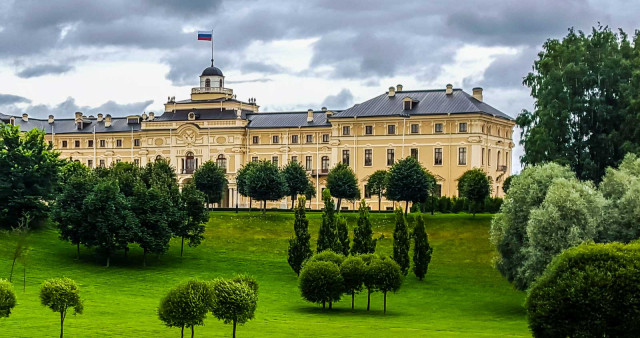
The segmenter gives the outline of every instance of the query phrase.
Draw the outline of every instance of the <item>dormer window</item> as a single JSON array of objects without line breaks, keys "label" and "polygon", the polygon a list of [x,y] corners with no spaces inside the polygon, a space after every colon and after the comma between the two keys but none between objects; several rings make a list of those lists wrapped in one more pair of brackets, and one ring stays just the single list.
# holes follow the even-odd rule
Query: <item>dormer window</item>
[{"label": "dormer window", "polygon": [[405,97],[403,100],[403,110],[412,110],[414,107],[418,102],[418,101],[413,99],[409,97]]},{"label": "dormer window", "polygon": [[82,121],[78,121],[77,123],[76,121],[76,126],[77,130],[82,130],[83,128],[83,123]]},{"label": "dormer window", "polygon": [[407,110],[411,110],[412,108],[412,102],[410,101],[404,101],[404,108],[402,109]]},{"label": "dormer window", "polygon": [[139,122],[139,118],[136,116],[132,116],[134,117],[128,117],[127,119],[127,123],[130,124],[138,124]]},{"label": "dormer window", "polygon": [[9,124],[12,126],[15,126],[15,117],[11,117],[9,120]]}]

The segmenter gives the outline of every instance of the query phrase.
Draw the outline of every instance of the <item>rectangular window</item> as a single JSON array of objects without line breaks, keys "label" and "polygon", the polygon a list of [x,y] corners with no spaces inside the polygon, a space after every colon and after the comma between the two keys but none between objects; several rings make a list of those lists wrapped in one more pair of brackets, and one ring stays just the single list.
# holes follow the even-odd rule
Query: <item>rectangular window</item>
[{"label": "rectangular window", "polygon": [[273,135],[272,138],[272,143],[274,144],[278,144],[279,142],[279,135]]},{"label": "rectangular window", "polygon": [[459,132],[462,133],[466,133],[467,131],[467,123],[459,123]]},{"label": "rectangular window", "polygon": [[349,136],[350,134],[350,126],[343,126],[342,133],[343,136]]},{"label": "rectangular window", "polygon": [[394,149],[387,149],[387,165],[390,166],[394,164],[395,160],[395,154]]},{"label": "rectangular window", "polygon": [[442,165],[443,163],[443,149],[441,148],[435,148],[434,157],[434,165]]},{"label": "rectangular window", "polygon": [[485,163],[485,148],[482,148],[481,153],[481,165],[484,165]]},{"label": "rectangular window", "polygon": [[75,140],[74,142],[74,146],[75,148],[79,148],[80,146],[80,142],[79,140]]},{"label": "rectangular window", "polygon": [[365,135],[372,135],[373,133],[373,126],[365,126]]},{"label": "rectangular window", "polygon": [[312,134],[308,134],[307,136],[306,134],[306,142],[309,143],[313,143],[313,136]]},{"label": "rectangular window", "polygon": [[299,136],[297,135],[292,135],[291,138],[291,143],[293,144],[297,144],[299,141]]},{"label": "rectangular window", "polygon": [[418,148],[412,148],[410,149],[411,157],[412,157],[416,159],[417,161],[418,157]]},{"label": "rectangular window", "polygon": [[412,134],[416,134],[419,133],[419,124],[411,124],[411,132]]},{"label": "rectangular window", "polygon": [[435,133],[442,133],[443,131],[443,124],[441,123],[436,123],[435,126]]},{"label": "rectangular window", "polygon": [[253,158],[252,156],[252,162],[258,162],[259,158],[254,156]]},{"label": "rectangular window", "polygon": [[323,134],[322,137],[322,142],[324,143],[328,143],[329,141],[329,134]]},{"label": "rectangular window", "polygon": [[367,166],[372,166],[372,149],[365,149],[364,154],[364,165]]},{"label": "rectangular window", "polygon": [[99,160],[99,164],[101,168],[104,168],[105,166],[105,161],[106,160],[103,159]]},{"label": "rectangular window", "polygon": [[488,165],[490,166],[491,162],[491,149],[488,149],[488,153],[487,160]]},{"label": "rectangular window", "polygon": [[349,150],[346,150],[346,149],[342,151],[342,163],[349,165]]},{"label": "rectangular window", "polygon": [[92,169],[93,167],[93,160],[88,160],[87,162],[87,166]]},{"label": "rectangular window", "polygon": [[116,140],[116,147],[122,147],[122,141],[123,140],[120,139]]},{"label": "rectangular window", "polygon": [[368,185],[365,185],[364,188],[364,194],[365,198],[371,198],[371,193],[369,187],[368,189]]},{"label": "rectangular window", "polygon": [[106,141],[104,140],[100,140],[100,147],[102,148],[106,147]]},{"label": "rectangular window", "polygon": [[140,145],[140,139],[134,139],[134,145],[135,147],[139,147]]},{"label": "rectangular window", "polygon": [[259,136],[253,136],[252,139],[252,143],[255,144],[259,144]]},{"label": "rectangular window", "polygon": [[278,165],[278,156],[273,156],[272,159],[272,163],[276,165],[277,167]]},{"label": "rectangular window", "polygon": [[94,146],[94,141],[92,140],[88,140],[87,145],[87,146],[91,148],[92,147]]},{"label": "rectangular window", "polygon": [[389,135],[393,135],[396,134],[396,126],[394,125],[388,125],[387,128],[388,129],[388,133]]},{"label": "rectangular window", "polygon": [[292,156],[291,158],[291,162],[298,162],[298,157],[296,156]]},{"label": "rectangular window", "polygon": [[467,161],[466,160],[466,156],[467,148],[465,147],[460,147],[458,153],[459,153],[458,162],[459,165],[466,165]]},{"label": "rectangular window", "polygon": [[63,140],[62,143],[62,148],[67,148],[68,144],[69,143],[65,140]]},{"label": "rectangular window", "polygon": [[308,171],[312,170],[312,156],[306,156],[305,161],[305,169]]},{"label": "rectangular window", "polygon": [[140,164],[140,160],[138,159],[134,159],[134,164],[137,166],[141,165]]}]

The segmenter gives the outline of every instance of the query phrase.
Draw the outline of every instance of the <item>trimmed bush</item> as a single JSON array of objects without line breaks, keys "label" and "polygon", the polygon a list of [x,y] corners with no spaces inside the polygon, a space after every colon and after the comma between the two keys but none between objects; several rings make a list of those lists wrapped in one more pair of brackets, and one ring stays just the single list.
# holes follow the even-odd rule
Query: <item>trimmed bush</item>
[{"label": "trimmed bush", "polygon": [[344,281],[344,291],[352,296],[352,310],[354,309],[354,305],[355,293],[361,291],[362,289],[365,276],[365,264],[361,257],[357,256],[352,256],[347,258],[346,258],[340,267],[340,271]]},{"label": "trimmed bush", "polygon": [[309,258],[305,264],[309,262],[330,262],[336,265],[336,266],[340,266],[345,259],[345,256],[341,254],[336,253],[330,250],[327,250],[312,256],[313,257]]},{"label": "trimmed bush", "polygon": [[16,297],[11,283],[4,279],[0,279],[0,318],[7,317],[11,314],[11,310],[15,307],[16,303]]},{"label": "trimmed bush", "polygon": [[211,311],[214,316],[226,324],[233,323],[233,337],[236,337],[236,332],[237,324],[243,324],[254,318],[258,297],[257,293],[258,287],[258,283],[250,276],[240,275],[231,280],[225,279],[217,279],[212,282],[211,288],[213,296],[213,301],[211,307]]},{"label": "trimmed bush", "polygon": [[305,264],[302,269],[299,278],[299,287],[303,298],[310,302],[323,304],[323,309],[328,301],[330,310],[333,302],[339,301],[344,290],[344,281],[339,268],[336,264],[326,261],[310,261]]}]

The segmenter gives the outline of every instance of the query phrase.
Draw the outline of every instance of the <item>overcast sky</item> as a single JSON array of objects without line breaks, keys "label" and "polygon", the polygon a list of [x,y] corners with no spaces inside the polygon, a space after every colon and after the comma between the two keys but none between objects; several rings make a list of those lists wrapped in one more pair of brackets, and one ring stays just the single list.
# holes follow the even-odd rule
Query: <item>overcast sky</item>
[{"label": "overcast sky", "polygon": [[[94,115],[99,112],[120,116],[151,111],[161,112],[167,97],[188,98],[190,87],[198,86],[198,75],[210,62],[210,43],[197,40],[196,30],[214,30],[215,63],[225,74],[227,87],[233,88],[239,99],[256,98],[263,111],[319,109],[322,105],[337,111],[385,92],[390,85],[403,84],[406,90],[443,88],[448,82],[469,92],[476,86],[484,87],[484,101],[512,116],[534,104],[522,83],[545,39],[563,37],[570,26],[587,31],[599,23],[633,33],[640,13],[640,1],[586,1],[574,0],[532,1],[298,1],[210,1],[200,0],[180,1],[162,0],[56,1],[0,0],[0,112],[17,115],[26,112],[33,116],[72,117],[75,110]],[[515,165],[522,150],[516,149],[513,160]]]}]

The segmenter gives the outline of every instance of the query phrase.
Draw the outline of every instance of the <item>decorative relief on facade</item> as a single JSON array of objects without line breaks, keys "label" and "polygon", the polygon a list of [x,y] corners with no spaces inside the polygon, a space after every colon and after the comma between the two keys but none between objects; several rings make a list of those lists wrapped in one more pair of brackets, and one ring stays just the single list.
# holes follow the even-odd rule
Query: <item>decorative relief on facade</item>
[{"label": "decorative relief on facade", "polygon": [[156,146],[161,146],[165,143],[164,142],[163,138],[156,138],[154,142]]},{"label": "decorative relief on facade", "polygon": [[225,144],[226,142],[226,138],[223,136],[218,136],[220,137],[215,138],[215,142],[218,144]]}]

